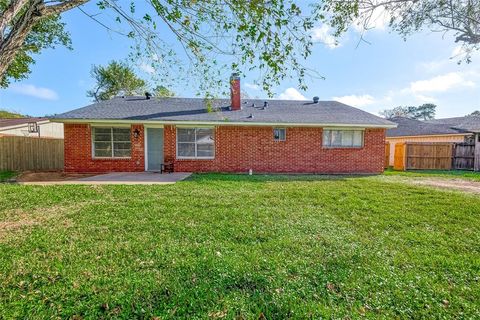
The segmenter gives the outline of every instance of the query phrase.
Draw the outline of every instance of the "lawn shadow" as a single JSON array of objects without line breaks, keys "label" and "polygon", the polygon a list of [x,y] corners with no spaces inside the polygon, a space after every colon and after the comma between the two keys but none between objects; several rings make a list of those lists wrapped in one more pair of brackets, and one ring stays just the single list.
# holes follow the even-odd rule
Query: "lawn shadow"
[{"label": "lawn shadow", "polygon": [[216,182],[224,181],[239,182],[298,182],[319,181],[332,180],[343,181],[345,180],[362,178],[374,176],[378,176],[378,174],[289,174],[285,173],[277,174],[255,174],[251,175],[247,174],[223,173],[194,173],[183,181],[194,181],[205,182],[209,181]]}]

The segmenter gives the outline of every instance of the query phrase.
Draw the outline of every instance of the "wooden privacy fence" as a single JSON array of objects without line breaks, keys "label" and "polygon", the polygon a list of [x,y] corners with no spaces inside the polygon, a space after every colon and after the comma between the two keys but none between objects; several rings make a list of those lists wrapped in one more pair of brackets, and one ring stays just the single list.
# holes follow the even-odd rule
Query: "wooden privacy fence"
[{"label": "wooden privacy fence", "polygon": [[455,143],[453,150],[453,161],[452,165],[454,169],[465,170],[470,170],[474,168],[475,154],[475,144],[463,143]]},{"label": "wooden privacy fence", "polygon": [[386,142],[385,147],[385,161],[384,168],[388,168],[389,167],[390,153],[390,143],[388,142]]},{"label": "wooden privacy fence", "polygon": [[394,158],[394,167],[393,165],[394,170],[405,170],[405,163],[406,165],[405,156],[405,143],[397,143],[396,145],[395,143]]},{"label": "wooden privacy fence", "polygon": [[41,138],[14,136],[2,136],[0,139],[0,170],[4,170],[23,171],[27,170],[38,171],[63,170],[64,162],[64,139]]},{"label": "wooden privacy fence", "polygon": [[474,159],[475,145],[466,143],[405,143],[399,143],[395,145],[394,164],[394,170],[424,169],[450,170],[452,169],[467,170],[473,170],[474,166]]},{"label": "wooden privacy fence", "polygon": [[452,148],[453,144],[449,143],[445,143],[439,144],[435,143],[425,144],[412,144],[406,143],[406,169],[431,169],[450,170],[452,163]]}]

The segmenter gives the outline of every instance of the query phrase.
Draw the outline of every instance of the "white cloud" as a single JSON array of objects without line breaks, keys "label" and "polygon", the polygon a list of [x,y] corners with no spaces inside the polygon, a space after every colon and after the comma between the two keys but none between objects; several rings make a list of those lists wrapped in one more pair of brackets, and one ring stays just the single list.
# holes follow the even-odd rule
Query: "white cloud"
[{"label": "white cloud", "polygon": [[473,87],[476,85],[473,81],[465,79],[465,75],[459,72],[451,72],[446,74],[437,76],[427,80],[423,80],[411,82],[409,88],[402,90],[406,92],[411,92],[415,94],[425,93],[432,92],[444,92],[453,89],[461,87]]},{"label": "white cloud", "polygon": [[454,58],[460,58],[469,52],[468,51],[464,46],[463,46],[459,45],[453,48],[451,55],[452,60]]},{"label": "white cloud", "polygon": [[154,74],[155,72],[155,68],[150,65],[145,63],[141,63],[139,67],[140,67],[140,69],[149,74]]},{"label": "white cloud", "polygon": [[433,97],[428,96],[419,94],[418,94],[414,96],[422,102],[427,103],[432,103],[437,102],[437,99]]},{"label": "white cloud", "polygon": [[58,95],[54,90],[33,85],[29,84],[14,84],[10,86],[10,90],[16,93],[20,94],[34,97],[46,100],[56,100],[58,99]]},{"label": "white cloud", "polygon": [[331,27],[325,24],[322,25],[313,29],[311,35],[313,43],[314,42],[321,42],[325,44],[328,48],[333,49],[334,49],[340,46],[340,44],[332,34],[331,31]]},{"label": "white cloud", "polygon": [[419,70],[424,71],[428,73],[432,73],[437,72],[445,68],[451,61],[447,59],[443,60],[434,60],[427,62],[420,63],[418,64]]},{"label": "white cloud", "polygon": [[373,11],[360,8],[360,17],[353,25],[354,30],[361,33],[367,30],[375,29],[376,30],[381,30],[381,31],[385,30],[389,23],[390,23],[391,17],[390,13],[381,6],[373,10]]},{"label": "white cloud", "polygon": [[343,103],[349,105],[356,107],[364,107],[371,104],[375,103],[375,99],[371,95],[365,94],[363,95],[350,95],[338,97],[333,97],[332,99]]},{"label": "white cloud", "polygon": [[280,94],[278,98],[284,100],[307,100],[307,98],[303,95],[296,89],[292,87],[288,88],[284,91],[284,92]]},{"label": "white cloud", "polygon": [[258,85],[249,83],[245,83],[245,87],[253,90],[260,90],[260,87]]}]

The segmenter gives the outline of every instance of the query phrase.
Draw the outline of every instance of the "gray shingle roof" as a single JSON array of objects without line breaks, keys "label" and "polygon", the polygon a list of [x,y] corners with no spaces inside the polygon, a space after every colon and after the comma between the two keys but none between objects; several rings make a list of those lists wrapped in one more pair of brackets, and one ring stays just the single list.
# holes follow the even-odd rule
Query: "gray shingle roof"
[{"label": "gray shingle roof", "polygon": [[456,134],[468,132],[468,131],[460,129],[452,128],[449,124],[428,122],[411,119],[403,117],[395,117],[390,120],[398,124],[398,128],[388,129],[387,132],[387,137],[412,136],[428,135],[451,134]]},{"label": "gray shingle roof", "polygon": [[429,120],[428,123],[449,125],[450,127],[462,130],[473,132],[480,132],[480,116],[473,116],[469,116],[459,117],[439,119]]},{"label": "gray shingle roof", "polygon": [[[334,101],[322,101],[315,103],[308,101],[274,100],[263,100],[247,99],[242,101],[242,110],[236,111],[229,111],[230,99],[220,99],[212,101],[211,105],[215,112],[207,112],[207,106],[205,100],[200,98],[153,98],[148,100],[143,97],[119,97],[110,100],[97,103],[52,117],[56,119],[101,120],[137,120],[142,122],[147,121],[172,121],[217,122],[281,123],[316,124],[322,125],[329,124],[345,124],[386,127],[396,125],[389,121],[353,107]],[[264,101],[268,101],[269,107],[263,110]]]},{"label": "gray shingle roof", "polygon": [[14,126],[22,125],[27,124],[31,122],[36,122],[49,120],[46,118],[12,118],[14,119],[8,118],[0,118],[0,128],[4,128]]}]

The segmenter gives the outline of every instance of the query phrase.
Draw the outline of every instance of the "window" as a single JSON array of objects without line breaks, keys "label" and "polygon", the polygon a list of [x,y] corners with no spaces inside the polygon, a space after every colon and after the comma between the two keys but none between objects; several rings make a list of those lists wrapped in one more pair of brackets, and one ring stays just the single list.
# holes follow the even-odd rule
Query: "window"
[{"label": "window", "polygon": [[177,128],[177,158],[196,159],[210,159],[214,158],[214,128]]},{"label": "window", "polygon": [[93,153],[94,157],[103,158],[125,158],[130,157],[131,151],[130,128],[92,128],[93,138]]},{"label": "window", "polygon": [[326,147],[352,148],[358,148],[363,146],[363,130],[323,130],[323,146]]},{"label": "window", "polygon": [[274,140],[277,141],[286,141],[286,129],[284,128],[274,128],[273,130],[274,136]]}]

